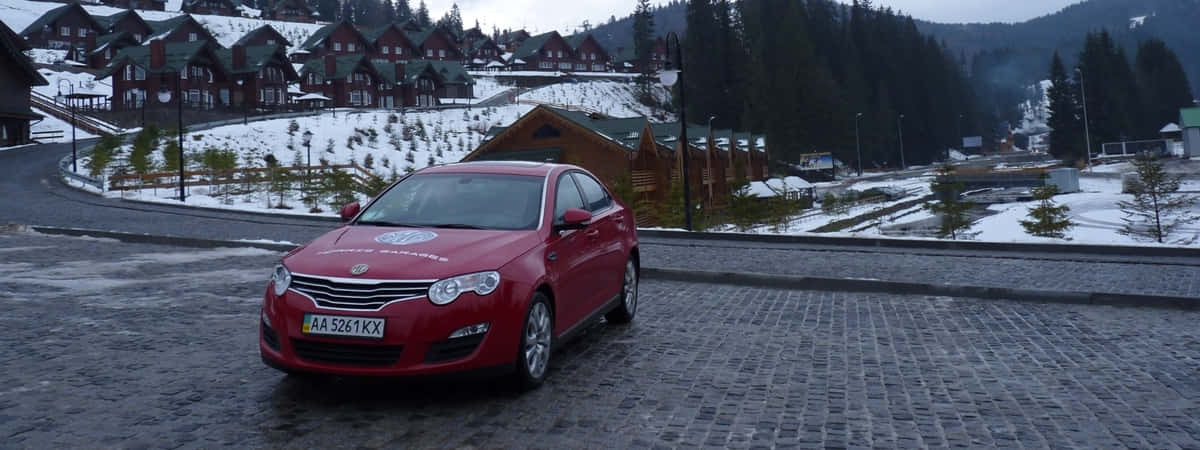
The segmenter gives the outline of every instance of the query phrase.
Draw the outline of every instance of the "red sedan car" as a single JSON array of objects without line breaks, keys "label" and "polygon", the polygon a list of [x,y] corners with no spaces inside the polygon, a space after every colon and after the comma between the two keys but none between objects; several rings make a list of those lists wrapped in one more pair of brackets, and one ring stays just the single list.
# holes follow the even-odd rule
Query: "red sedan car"
[{"label": "red sedan car", "polygon": [[418,171],[395,183],[361,210],[356,202],[341,211],[345,224],[285,256],[275,270],[264,297],[260,327],[260,352],[265,363],[289,373],[404,376],[499,370],[510,372],[521,387],[535,387],[544,380],[553,346],[602,316],[610,323],[629,323],[636,313],[639,260],[633,213],[587,171],[570,165],[510,162],[472,162],[433,167]]}]

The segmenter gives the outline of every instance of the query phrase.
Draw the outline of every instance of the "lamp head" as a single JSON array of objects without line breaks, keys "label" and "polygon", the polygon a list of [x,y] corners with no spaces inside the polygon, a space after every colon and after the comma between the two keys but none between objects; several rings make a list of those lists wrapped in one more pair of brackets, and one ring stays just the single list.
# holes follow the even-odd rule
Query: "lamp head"
[{"label": "lamp head", "polygon": [[162,103],[167,103],[171,100],[172,96],[172,92],[164,87],[161,87],[157,95],[158,100]]},{"label": "lamp head", "polygon": [[665,86],[669,88],[674,86],[678,82],[679,76],[679,70],[664,70],[659,73],[659,78],[661,83]]}]

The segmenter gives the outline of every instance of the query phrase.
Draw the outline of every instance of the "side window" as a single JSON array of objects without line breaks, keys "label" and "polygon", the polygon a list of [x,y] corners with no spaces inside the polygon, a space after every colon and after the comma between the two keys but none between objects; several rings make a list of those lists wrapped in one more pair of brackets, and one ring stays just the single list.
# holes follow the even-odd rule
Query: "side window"
[{"label": "side window", "polygon": [[555,206],[554,223],[561,223],[566,211],[571,208],[587,209],[583,201],[580,193],[575,183],[570,176],[564,175],[559,177],[555,199]]},{"label": "side window", "polygon": [[598,181],[591,177],[585,174],[576,172],[573,175],[580,187],[588,205],[587,209],[593,213],[596,213],[609,207],[612,203],[611,197]]}]

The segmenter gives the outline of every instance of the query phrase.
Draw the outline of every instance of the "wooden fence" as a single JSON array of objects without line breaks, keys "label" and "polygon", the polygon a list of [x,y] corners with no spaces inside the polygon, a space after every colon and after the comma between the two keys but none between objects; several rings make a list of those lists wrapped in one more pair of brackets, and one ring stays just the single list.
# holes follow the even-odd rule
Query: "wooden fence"
[{"label": "wooden fence", "polygon": [[[226,170],[212,170],[184,171],[185,186],[213,186],[245,183],[249,181],[260,182],[268,182],[272,173],[277,174],[311,171],[318,176],[320,172],[327,170],[336,170],[349,171],[350,175],[360,187],[365,187],[378,177],[356,163],[341,165],[295,166],[268,168],[245,168]],[[109,177],[109,189],[119,191],[149,188],[168,188],[178,186],[179,172],[154,172],[156,173],[115,175]]]}]

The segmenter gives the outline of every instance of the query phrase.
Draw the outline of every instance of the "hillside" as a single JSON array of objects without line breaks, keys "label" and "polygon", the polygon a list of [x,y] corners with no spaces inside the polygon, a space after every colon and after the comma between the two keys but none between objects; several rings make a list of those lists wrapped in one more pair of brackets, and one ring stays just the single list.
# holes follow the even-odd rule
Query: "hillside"
[{"label": "hillside", "polygon": [[[1020,90],[1045,78],[1052,52],[1059,50],[1068,65],[1072,65],[1088,31],[1107,28],[1132,57],[1138,42],[1149,38],[1161,38],[1177,53],[1188,74],[1195,93],[1200,96],[1200,40],[1196,39],[1195,24],[1200,22],[1200,0],[1088,0],[1066,8],[1056,13],[1015,24],[994,23],[944,24],[917,20],[918,28],[944,42],[969,65],[978,53],[1008,50],[998,57],[989,54],[983,62],[991,68],[984,76],[1007,87]],[[619,47],[629,47],[632,40],[632,17],[627,17],[595,28],[593,32],[598,41],[611,51]],[[654,11],[656,34],[685,30],[686,3],[674,1]]]},{"label": "hillside", "polygon": [[1137,43],[1148,38],[1162,39],[1178,56],[1186,71],[1196,93],[1200,93],[1200,40],[1196,39],[1195,23],[1200,22],[1200,0],[1090,0],[1066,8],[1056,13],[1015,24],[941,24],[917,21],[919,28],[943,41],[957,54],[971,57],[984,51],[1012,50],[1003,57],[989,63],[994,66],[990,76],[996,81],[1027,85],[1045,78],[1051,56],[1055,50],[1059,51],[1068,66],[1073,65],[1087,32],[1103,28],[1108,30],[1131,58],[1135,52]]}]

